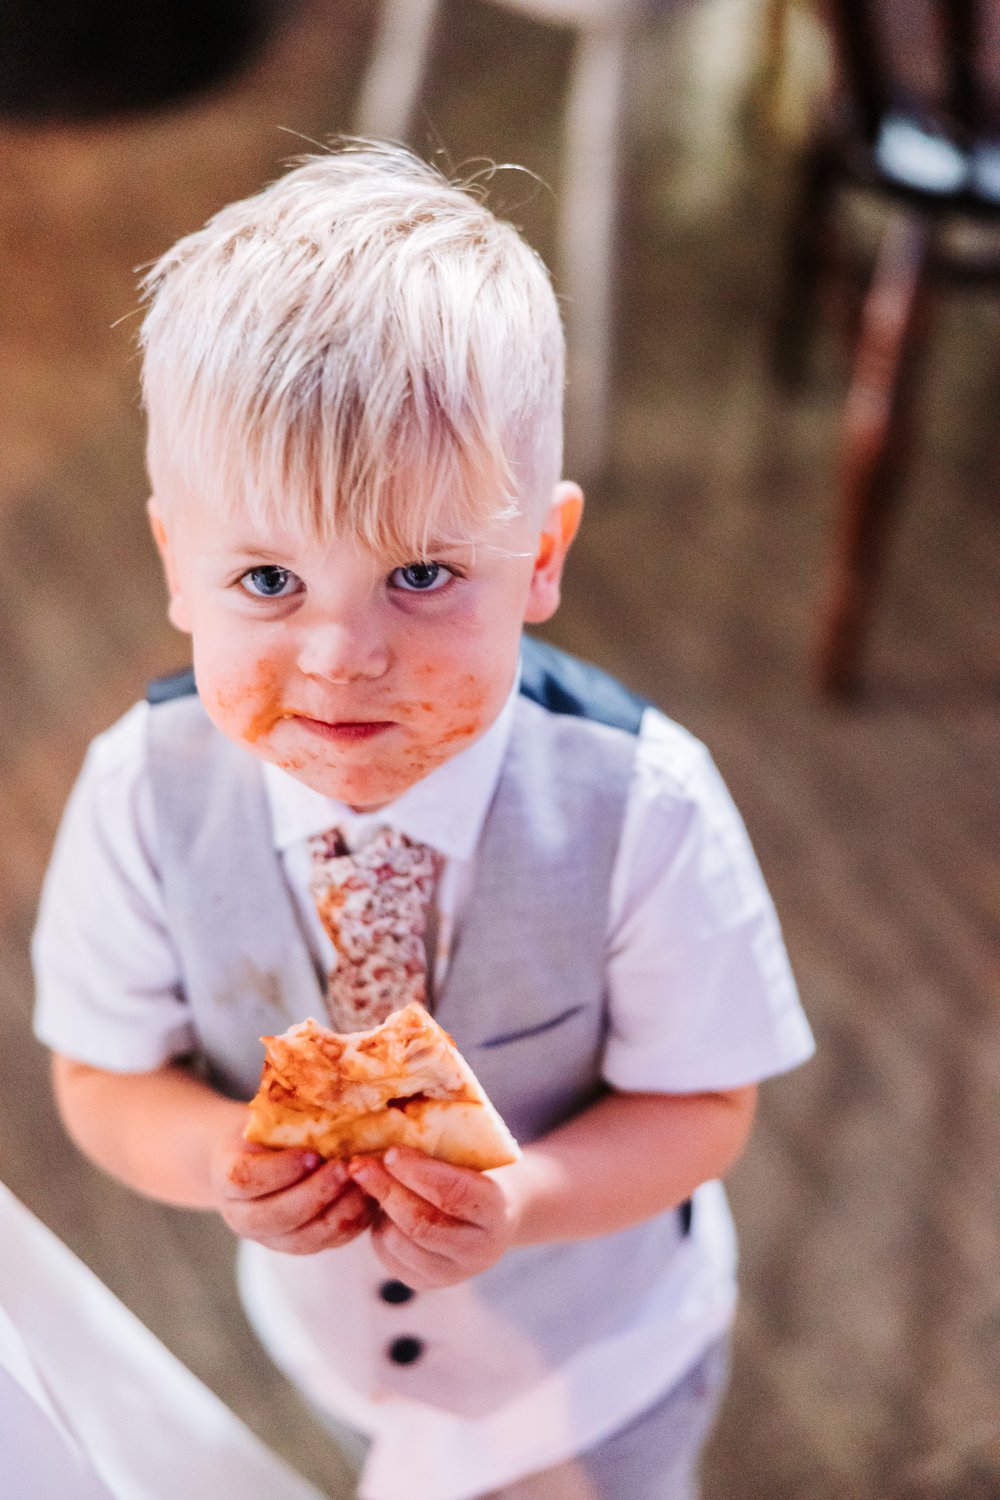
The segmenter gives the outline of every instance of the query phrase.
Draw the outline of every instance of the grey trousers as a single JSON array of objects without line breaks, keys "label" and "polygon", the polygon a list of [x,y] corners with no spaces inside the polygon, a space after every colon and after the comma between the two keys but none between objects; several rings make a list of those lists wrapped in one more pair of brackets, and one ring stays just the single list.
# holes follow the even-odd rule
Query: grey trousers
[{"label": "grey trousers", "polygon": [[[720,1406],[728,1379],[730,1343],[728,1336],[714,1344],[660,1402],[593,1449],[555,1467],[528,1476],[507,1487],[476,1498],[480,1500],[698,1500],[698,1467],[702,1450]],[[332,1431],[347,1459],[359,1474],[368,1443],[324,1413],[324,1423]]]}]

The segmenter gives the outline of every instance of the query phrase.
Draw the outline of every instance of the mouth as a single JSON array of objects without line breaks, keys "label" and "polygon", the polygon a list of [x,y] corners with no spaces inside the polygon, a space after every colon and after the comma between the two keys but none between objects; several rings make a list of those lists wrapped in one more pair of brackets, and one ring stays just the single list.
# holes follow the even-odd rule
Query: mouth
[{"label": "mouth", "polygon": [[314,719],[307,716],[295,715],[296,722],[303,726],[307,731],[329,742],[343,744],[351,744],[374,739],[395,727],[394,721],[336,721],[332,722]]}]

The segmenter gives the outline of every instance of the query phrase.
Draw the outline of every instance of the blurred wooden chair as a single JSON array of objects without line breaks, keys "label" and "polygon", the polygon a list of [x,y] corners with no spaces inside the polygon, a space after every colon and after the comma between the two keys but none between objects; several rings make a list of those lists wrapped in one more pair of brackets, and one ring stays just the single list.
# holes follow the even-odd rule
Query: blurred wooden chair
[{"label": "blurred wooden chair", "polygon": [[[568,383],[568,450],[575,477],[586,482],[600,473],[607,463],[614,306],[614,255],[627,109],[629,62],[650,13],[663,8],[666,0],[496,0],[501,6],[576,29],[574,60],[565,107],[556,264],[566,299]],[[405,140],[411,134],[431,48],[440,0],[383,0],[377,37],[356,113],[360,134]]]},{"label": "blurred wooden chair", "polygon": [[295,7],[289,0],[109,0],[55,0],[41,7],[35,0],[0,0],[0,117],[30,125],[71,124],[140,115],[172,107],[224,82],[262,48]]},{"label": "blurred wooden chair", "polygon": [[878,196],[889,208],[862,308],[842,429],[842,450],[826,598],[816,648],[817,677],[824,691],[844,696],[858,687],[861,652],[914,428],[915,379],[927,344],[930,292],[936,285],[1000,284],[1000,182],[1000,6],[993,0],[826,0],[824,10],[838,65],[834,94],[805,152],[800,190],[792,217],[776,348],[777,371],[789,383],[798,379],[819,280],[837,258],[837,215],[846,188]]}]

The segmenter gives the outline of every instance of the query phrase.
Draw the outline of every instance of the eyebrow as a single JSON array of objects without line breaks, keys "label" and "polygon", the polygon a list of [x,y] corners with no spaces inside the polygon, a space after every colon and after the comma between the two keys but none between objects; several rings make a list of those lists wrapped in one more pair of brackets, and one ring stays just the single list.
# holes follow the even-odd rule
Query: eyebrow
[{"label": "eyebrow", "polygon": [[230,545],[221,545],[216,548],[205,548],[206,553],[210,556],[234,561],[253,560],[269,554],[277,556],[286,555],[292,551],[294,544],[287,546],[270,542],[241,542]]},{"label": "eyebrow", "polygon": [[[216,548],[206,548],[205,553],[215,560],[233,565],[264,560],[281,561],[285,566],[284,559],[311,545],[308,539],[288,537],[276,541],[241,538],[232,544],[223,544]],[[471,555],[489,545],[481,539],[460,539],[441,536],[429,538],[421,549],[415,548],[411,556],[407,555],[401,561],[407,562],[419,555],[431,559]],[[399,560],[381,559],[387,565],[400,566]]]},{"label": "eyebrow", "polygon": [[441,553],[473,551],[484,544],[480,541],[441,537],[439,538],[432,537],[427,540],[424,550],[431,556]]}]

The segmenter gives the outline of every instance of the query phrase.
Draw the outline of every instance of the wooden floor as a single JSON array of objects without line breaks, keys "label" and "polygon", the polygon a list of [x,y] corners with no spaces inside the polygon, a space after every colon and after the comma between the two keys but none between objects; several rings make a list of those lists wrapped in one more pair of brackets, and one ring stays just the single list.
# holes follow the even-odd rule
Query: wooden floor
[{"label": "wooden floor", "polygon": [[[829,336],[817,342],[809,387],[792,402],[770,386],[765,359],[791,156],[786,137],[764,142],[740,129],[756,0],[701,0],[660,27],[644,59],[620,290],[622,312],[611,477],[595,488],[553,638],[615,670],[708,740],[742,807],[778,904],[820,1052],[813,1064],[767,1088],[755,1141],[731,1183],[742,1232],[744,1280],[733,1388],[706,1466],[706,1500],[979,1500],[1000,1495],[1000,989],[998,817],[998,350],[996,309],[975,300],[940,307],[927,374],[919,445],[868,658],[866,698],[849,710],[822,703],[810,688],[806,654],[827,527],[844,356]],[[216,96],[170,117],[79,131],[0,128],[0,555],[14,585],[0,596],[0,814],[0,1175],[235,1409],[334,1498],[348,1493],[338,1460],[244,1328],[231,1285],[229,1237],[211,1220],[142,1203],[86,1165],[65,1142],[47,1096],[45,1059],[30,1038],[29,931],[55,822],[88,740],[133,701],[150,675],[184,661],[184,644],[166,626],[158,569],[145,533],[141,421],[136,398],[134,269],[225,201],[255,188],[308,138],[346,128],[371,25],[364,0],[305,0],[293,26],[250,73]],[[475,155],[522,162],[556,185],[560,87],[569,57],[568,38],[471,0],[451,0],[430,87],[426,136],[458,162]],[[503,200],[545,254],[552,245],[552,199],[513,177]]]}]

